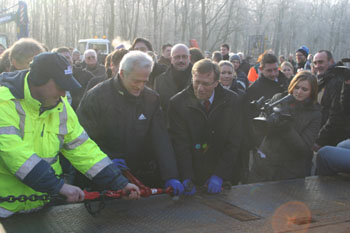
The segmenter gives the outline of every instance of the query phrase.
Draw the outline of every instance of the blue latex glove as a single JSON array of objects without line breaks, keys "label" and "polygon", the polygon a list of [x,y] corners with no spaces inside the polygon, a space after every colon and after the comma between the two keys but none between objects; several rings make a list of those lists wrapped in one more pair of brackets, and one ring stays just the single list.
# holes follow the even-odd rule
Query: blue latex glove
[{"label": "blue latex glove", "polygon": [[184,191],[184,187],[182,183],[179,180],[175,179],[170,179],[168,180],[167,180],[165,184],[165,188],[168,188],[170,185],[173,189],[173,194],[176,196],[182,195]]},{"label": "blue latex glove", "polygon": [[121,170],[127,170],[130,168],[128,168],[124,159],[120,159],[116,158],[117,159],[113,159],[112,162]]},{"label": "blue latex glove", "polygon": [[210,193],[214,194],[222,192],[221,191],[223,181],[222,178],[219,177],[215,175],[213,175],[208,179],[207,183],[208,187],[207,192]]},{"label": "blue latex glove", "polygon": [[191,196],[195,194],[196,192],[196,188],[192,181],[189,179],[187,179],[183,181],[184,191],[184,195]]}]

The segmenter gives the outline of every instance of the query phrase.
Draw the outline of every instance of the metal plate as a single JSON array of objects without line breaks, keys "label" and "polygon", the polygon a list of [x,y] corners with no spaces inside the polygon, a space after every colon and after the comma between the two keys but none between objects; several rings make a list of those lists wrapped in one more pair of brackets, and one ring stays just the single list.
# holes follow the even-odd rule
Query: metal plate
[{"label": "metal plate", "polygon": [[5,232],[33,232],[37,233],[44,232],[102,232],[145,232],[149,233],[174,232],[283,232],[348,232],[350,228],[350,179],[346,177],[323,178],[311,177],[306,179],[235,186],[219,195],[200,194],[189,198],[182,197],[177,201],[173,201],[168,195],[156,196],[135,201],[115,200],[107,202],[104,210],[96,217],[89,215],[82,204],[58,206],[43,210],[39,212],[25,215],[18,215],[0,221]]}]

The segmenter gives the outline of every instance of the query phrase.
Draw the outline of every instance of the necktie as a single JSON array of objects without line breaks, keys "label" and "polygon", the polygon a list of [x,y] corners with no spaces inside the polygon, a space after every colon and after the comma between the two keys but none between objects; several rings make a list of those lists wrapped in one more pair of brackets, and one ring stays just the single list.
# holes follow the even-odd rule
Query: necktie
[{"label": "necktie", "polygon": [[209,100],[205,100],[207,101],[204,101],[204,104],[203,102],[206,112],[209,112],[210,108],[210,104],[211,104]]}]

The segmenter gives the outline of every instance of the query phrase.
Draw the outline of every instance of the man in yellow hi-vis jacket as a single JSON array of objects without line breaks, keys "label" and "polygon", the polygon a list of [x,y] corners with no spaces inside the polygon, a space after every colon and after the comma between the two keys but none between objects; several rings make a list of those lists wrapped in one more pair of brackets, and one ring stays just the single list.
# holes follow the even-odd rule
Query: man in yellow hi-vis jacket
[{"label": "man in yellow hi-vis jacket", "polygon": [[[73,78],[71,66],[64,57],[56,53],[43,53],[35,56],[29,70],[24,70],[11,73],[0,74],[0,197],[25,195],[60,194],[66,197],[68,202],[75,202],[84,200],[84,194],[80,188],[66,184],[60,176],[62,172],[58,157],[59,151],[72,163],[74,167],[89,178],[100,187],[114,190],[121,189],[130,193],[128,199],[137,199],[140,195],[139,189],[125,178],[120,171],[89,137],[81,126],[72,108],[64,97],[66,92],[80,87],[79,83]],[[22,202],[17,201],[0,203],[0,217],[8,217],[17,212],[30,212],[40,208],[47,202],[43,201],[28,201]]]}]

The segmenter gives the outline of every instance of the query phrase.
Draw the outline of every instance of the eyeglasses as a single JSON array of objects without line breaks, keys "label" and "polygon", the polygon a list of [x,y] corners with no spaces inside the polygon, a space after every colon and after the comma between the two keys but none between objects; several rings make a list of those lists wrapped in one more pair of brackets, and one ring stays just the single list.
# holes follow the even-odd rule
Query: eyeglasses
[{"label": "eyeglasses", "polygon": [[96,59],[96,57],[94,56],[90,56],[88,57],[85,58],[89,60],[92,59]]},{"label": "eyeglasses", "polygon": [[198,81],[198,80],[193,79],[193,85],[199,87],[197,86],[202,85],[204,87],[209,87],[213,85],[213,84],[217,82],[217,80],[215,80],[215,81],[211,83]]}]

